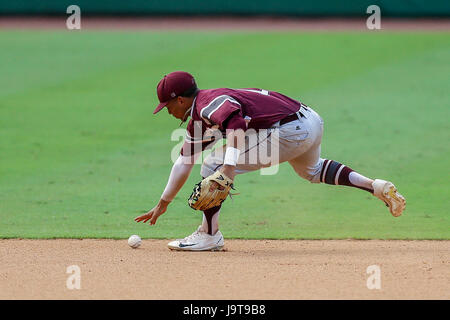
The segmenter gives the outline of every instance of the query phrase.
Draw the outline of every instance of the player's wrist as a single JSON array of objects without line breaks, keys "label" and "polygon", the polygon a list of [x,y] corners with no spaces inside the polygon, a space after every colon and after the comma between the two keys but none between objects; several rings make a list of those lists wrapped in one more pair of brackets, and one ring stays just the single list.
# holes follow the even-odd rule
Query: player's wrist
[{"label": "player's wrist", "polygon": [[230,179],[234,180],[235,172],[235,168],[237,167],[230,165],[223,165],[222,169],[220,171],[224,174]]},{"label": "player's wrist", "polygon": [[158,204],[159,207],[165,208],[169,205],[171,201],[170,200],[166,200],[162,197],[161,197]]},{"label": "player's wrist", "polygon": [[240,150],[236,148],[232,147],[227,147],[226,150],[224,160],[224,166],[230,166],[235,167],[238,161],[240,154]]}]

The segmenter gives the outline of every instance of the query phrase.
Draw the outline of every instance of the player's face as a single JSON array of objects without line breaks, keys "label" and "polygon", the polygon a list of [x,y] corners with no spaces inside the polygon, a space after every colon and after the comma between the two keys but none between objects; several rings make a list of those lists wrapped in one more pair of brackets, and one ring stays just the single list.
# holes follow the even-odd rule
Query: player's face
[{"label": "player's face", "polygon": [[186,102],[182,97],[178,97],[169,101],[169,102],[166,107],[168,111],[169,114],[180,120],[184,120],[185,114],[189,106],[187,106]]},{"label": "player's face", "polygon": [[182,118],[180,107],[178,101],[179,100],[175,98],[170,101],[169,102],[166,107],[168,111],[168,113],[178,119],[180,119],[181,116]]}]

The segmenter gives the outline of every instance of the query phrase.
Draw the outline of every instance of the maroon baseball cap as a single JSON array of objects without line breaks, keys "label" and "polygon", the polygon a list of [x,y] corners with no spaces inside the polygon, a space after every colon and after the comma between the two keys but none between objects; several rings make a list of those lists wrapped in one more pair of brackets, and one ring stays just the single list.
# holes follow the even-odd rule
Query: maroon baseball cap
[{"label": "maroon baseball cap", "polygon": [[160,102],[156,108],[153,113],[155,114],[165,107],[170,100],[178,96],[194,91],[197,87],[194,77],[190,74],[186,72],[180,71],[176,71],[168,74],[163,77],[160,81],[157,86],[157,92],[158,98]]}]

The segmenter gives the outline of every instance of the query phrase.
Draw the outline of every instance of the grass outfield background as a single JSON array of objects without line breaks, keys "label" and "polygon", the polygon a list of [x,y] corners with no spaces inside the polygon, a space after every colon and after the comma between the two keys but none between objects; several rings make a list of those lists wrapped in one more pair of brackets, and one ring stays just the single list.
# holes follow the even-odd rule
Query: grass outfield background
[{"label": "grass outfield background", "polygon": [[350,188],[311,184],[297,176],[288,164],[282,164],[276,176],[263,176],[256,172],[237,177],[236,185],[241,194],[226,202],[221,212],[220,225],[225,238],[372,239],[450,239],[449,203],[450,117],[450,33],[395,33],[375,32],[305,33],[167,32],[134,32],[2,31],[0,38],[0,238],[126,238],[133,233],[145,238],[185,237],[201,223],[201,214],[189,208],[186,203],[192,187],[200,178],[198,164],[176,199],[155,226],[136,224],[132,219],[153,207],[164,189],[171,167],[170,152],[180,141],[170,141],[170,134],[180,123],[163,111],[155,117],[152,112],[157,102],[155,86],[163,75],[175,70],[192,72],[201,88],[228,87],[257,87],[278,91],[300,100],[318,111],[326,122],[321,156],[339,161],[368,176],[392,180],[407,199],[407,207],[402,218],[393,218],[381,202],[366,192]]}]

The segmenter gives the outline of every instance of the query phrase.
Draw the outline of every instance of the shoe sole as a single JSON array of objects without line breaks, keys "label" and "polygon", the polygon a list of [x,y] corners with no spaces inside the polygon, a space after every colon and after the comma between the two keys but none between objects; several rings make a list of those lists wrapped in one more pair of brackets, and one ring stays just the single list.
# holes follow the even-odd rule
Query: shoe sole
[{"label": "shoe sole", "polygon": [[[385,199],[384,201],[386,202],[392,215],[395,217],[399,217],[402,213],[405,207],[406,203],[406,201],[404,197],[400,194],[392,183],[389,182],[384,186],[383,191],[383,196]],[[396,202],[397,204],[397,212],[393,212],[393,203]]]},{"label": "shoe sole", "polygon": [[171,247],[167,247],[172,251],[221,251],[223,250],[223,246],[218,246],[216,247],[215,247],[207,249],[197,249],[187,248]]}]

